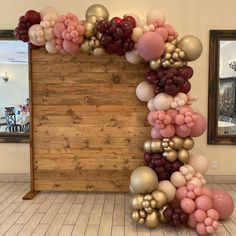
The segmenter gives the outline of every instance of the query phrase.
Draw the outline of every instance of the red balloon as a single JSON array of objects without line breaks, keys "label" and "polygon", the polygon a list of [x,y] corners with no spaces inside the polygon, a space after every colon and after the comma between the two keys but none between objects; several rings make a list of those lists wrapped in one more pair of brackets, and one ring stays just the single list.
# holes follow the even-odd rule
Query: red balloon
[{"label": "red balloon", "polygon": [[118,22],[118,23],[122,22],[122,19],[119,17],[114,17],[110,20],[113,21]]},{"label": "red balloon", "polygon": [[213,196],[212,201],[213,199],[213,207],[219,214],[219,218],[222,220],[226,219],[233,213],[234,209],[234,201],[230,195],[225,191],[222,189],[212,189]]}]

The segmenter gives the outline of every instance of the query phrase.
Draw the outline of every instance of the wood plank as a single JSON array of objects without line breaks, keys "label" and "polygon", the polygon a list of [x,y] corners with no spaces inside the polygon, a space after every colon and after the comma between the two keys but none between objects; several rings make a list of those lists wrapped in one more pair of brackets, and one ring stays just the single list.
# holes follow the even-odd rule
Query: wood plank
[{"label": "wood plank", "polygon": [[85,236],[98,235],[99,226],[97,225],[88,225],[85,233]]},{"label": "wood plank", "polygon": [[96,196],[96,194],[92,193],[88,193],[81,209],[81,213],[91,213],[93,206]]},{"label": "wood plank", "polygon": [[73,231],[71,236],[84,236],[84,234],[86,230],[89,218],[89,214],[87,213],[83,213],[81,214],[80,214],[78,218]]},{"label": "wood plank", "polygon": [[58,235],[59,236],[70,236],[73,230],[74,226],[72,225],[63,225]]},{"label": "wood plank", "polygon": [[20,204],[18,203],[14,203],[10,204],[2,213],[1,211],[0,218],[0,224],[2,224],[15,210]]},{"label": "wood plank", "polygon": [[14,224],[10,229],[4,236],[14,236],[18,235],[18,234],[22,229],[24,226],[23,224]]},{"label": "wood plank", "polygon": [[53,203],[47,211],[46,213],[40,222],[42,224],[51,224],[53,220],[57,214],[61,206],[61,204],[59,203]]},{"label": "wood plank", "polygon": [[0,226],[0,235],[4,235],[14,224],[21,215],[21,213],[12,213]]},{"label": "wood plank", "polygon": [[48,224],[38,224],[33,233],[32,232],[32,236],[44,236],[49,226]]},{"label": "wood plank", "polygon": [[111,214],[102,214],[101,219],[98,235],[99,236],[111,235],[112,223],[113,215]]},{"label": "wood plank", "polygon": [[106,195],[103,211],[103,213],[113,213],[115,200],[115,194],[113,193],[107,193]]},{"label": "wood plank", "polygon": [[73,204],[69,212],[68,213],[66,218],[64,224],[75,224],[80,212],[81,208],[82,208],[82,204]]},{"label": "wood plank", "polygon": [[76,193],[69,193],[67,197],[61,206],[61,207],[59,211],[59,213],[68,213],[70,210],[74,202],[77,195]]},{"label": "wood plank", "polygon": [[100,223],[102,213],[103,209],[103,204],[94,204],[91,212],[88,224],[91,225],[99,225]]},{"label": "wood plank", "polygon": [[137,236],[137,226],[136,222],[134,222],[131,218],[130,214],[125,214],[125,236]]},{"label": "wood plank", "polygon": [[124,224],[125,213],[124,210],[124,203],[122,204],[115,204],[114,212],[113,225],[118,225],[123,226]]},{"label": "wood plank", "polygon": [[61,228],[66,217],[66,214],[64,213],[61,213],[57,214],[57,215],[48,229],[45,235],[46,236],[54,236],[58,234]]},{"label": "wood plank", "polygon": [[114,226],[113,224],[112,228],[112,232],[111,236],[124,236],[125,235],[124,232],[124,226]]}]

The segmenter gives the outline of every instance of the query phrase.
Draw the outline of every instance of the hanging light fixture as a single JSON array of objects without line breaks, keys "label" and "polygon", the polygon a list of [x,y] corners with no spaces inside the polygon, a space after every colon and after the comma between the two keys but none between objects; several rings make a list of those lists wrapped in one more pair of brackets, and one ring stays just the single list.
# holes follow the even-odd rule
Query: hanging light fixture
[{"label": "hanging light fixture", "polygon": [[8,82],[9,78],[8,74],[7,73],[6,71],[5,74],[5,75],[0,76],[0,77],[6,84]]}]

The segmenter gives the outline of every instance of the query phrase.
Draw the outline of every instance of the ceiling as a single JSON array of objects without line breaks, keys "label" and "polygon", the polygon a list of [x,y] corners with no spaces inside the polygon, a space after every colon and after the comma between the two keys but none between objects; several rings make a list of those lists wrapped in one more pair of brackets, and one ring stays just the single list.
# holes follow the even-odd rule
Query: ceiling
[{"label": "ceiling", "polygon": [[0,64],[28,64],[28,44],[20,41],[14,40],[9,41],[5,41],[1,40],[0,43]]}]

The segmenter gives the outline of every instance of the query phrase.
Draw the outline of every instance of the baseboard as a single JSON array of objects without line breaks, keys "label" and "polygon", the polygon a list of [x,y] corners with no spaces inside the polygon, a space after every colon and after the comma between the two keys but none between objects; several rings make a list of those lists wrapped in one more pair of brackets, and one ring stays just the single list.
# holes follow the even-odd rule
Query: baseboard
[{"label": "baseboard", "polygon": [[231,184],[236,183],[236,175],[207,175],[205,176],[207,183],[218,184]]},{"label": "baseboard", "polygon": [[0,173],[0,182],[29,182],[30,180],[30,174],[28,173]]}]

